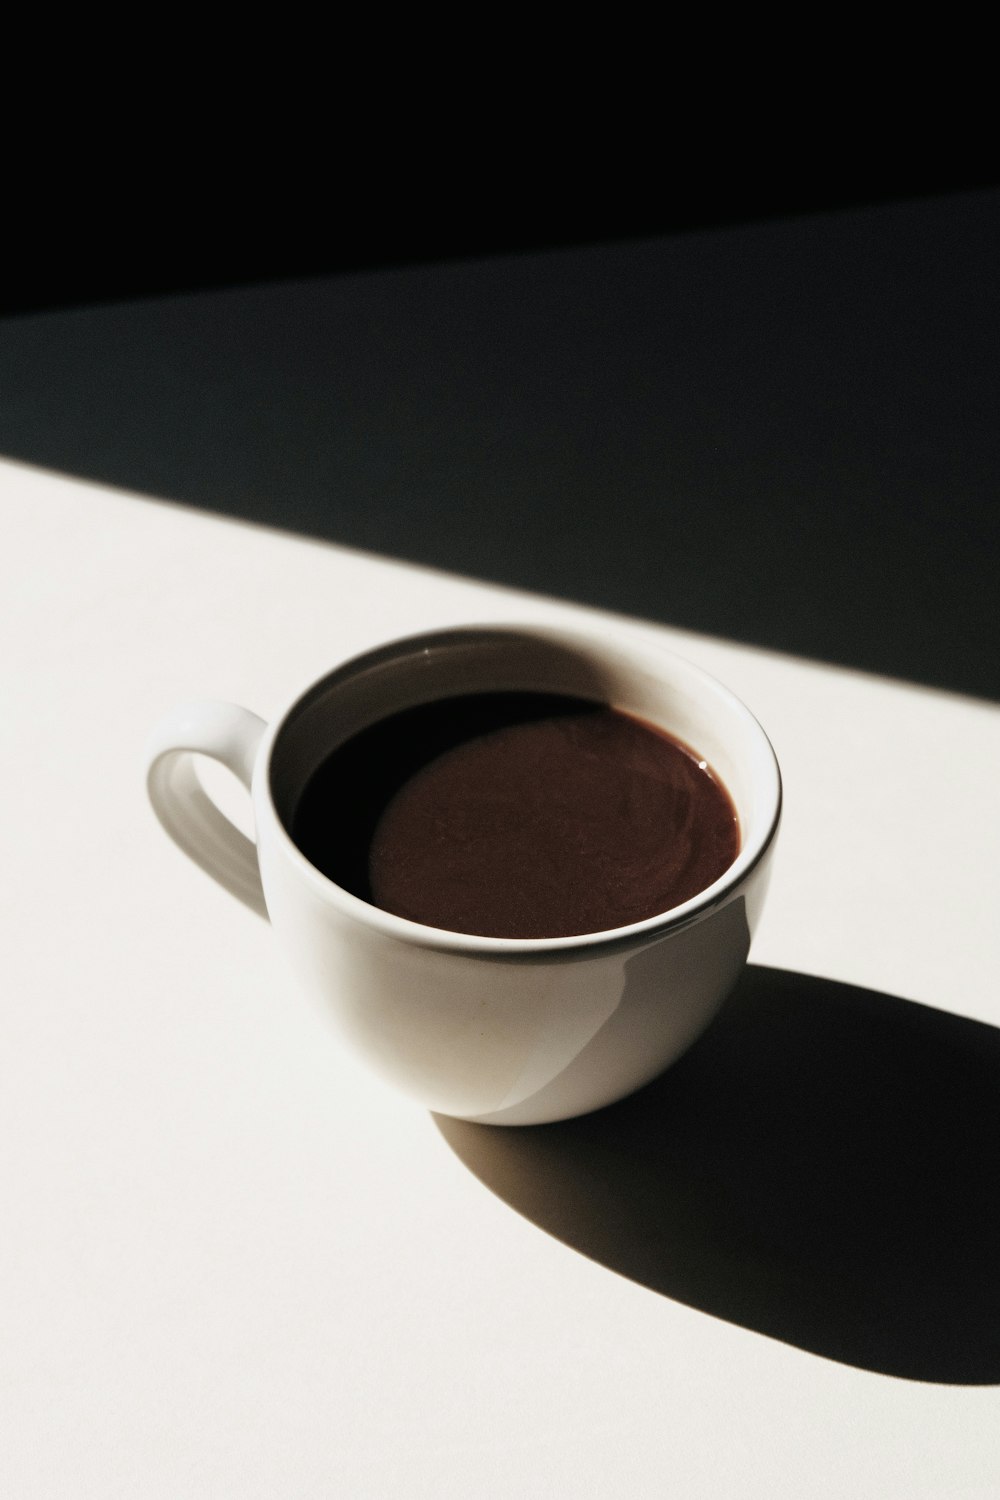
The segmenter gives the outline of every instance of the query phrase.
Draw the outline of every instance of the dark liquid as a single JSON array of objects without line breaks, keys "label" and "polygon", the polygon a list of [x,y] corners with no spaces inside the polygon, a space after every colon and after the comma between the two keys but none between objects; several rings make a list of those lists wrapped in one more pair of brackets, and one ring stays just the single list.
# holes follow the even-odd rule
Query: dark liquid
[{"label": "dark liquid", "polygon": [[729,794],[691,750],[665,733],[629,715],[585,700],[532,693],[489,693],[445,700],[404,711],[366,729],[329,755],[309,781],[295,810],[291,836],[308,859],[338,885],[386,911],[435,927],[471,934],[523,938],[568,936],[620,927],[666,911],[701,891],[726,870],[739,851],[738,819]]}]

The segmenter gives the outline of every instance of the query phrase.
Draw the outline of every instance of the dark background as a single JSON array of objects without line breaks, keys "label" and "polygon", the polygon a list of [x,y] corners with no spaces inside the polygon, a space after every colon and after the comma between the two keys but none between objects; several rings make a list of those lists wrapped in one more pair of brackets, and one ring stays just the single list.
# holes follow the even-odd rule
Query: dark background
[{"label": "dark background", "polygon": [[382,195],[356,177],[296,180],[287,190],[270,172],[233,190],[221,164],[214,192],[205,162],[196,169],[195,188],[178,190],[169,177],[150,183],[148,170],[132,175],[120,164],[80,163],[75,180],[23,204],[23,225],[5,244],[0,315],[333,273],[660,236],[923,198],[1000,185],[1000,172],[962,153],[955,160],[849,162],[845,165],[788,163],[732,172],[671,166],[670,177],[659,186],[652,175],[617,186],[601,177],[547,194],[539,167],[519,171],[515,187],[484,195],[455,175],[444,181],[387,180]]},{"label": "dark background", "polygon": [[7,246],[0,334],[0,454],[98,481],[406,559],[752,643],[994,699],[1000,697],[1000,506],[1000,191],[980,172],[949,171],[836,173],[672,182],[664,191],[528,198],[385,197],[261,193],[155,212],[156,198],[126,198],[127,213],[82,215],[59,203]]}]

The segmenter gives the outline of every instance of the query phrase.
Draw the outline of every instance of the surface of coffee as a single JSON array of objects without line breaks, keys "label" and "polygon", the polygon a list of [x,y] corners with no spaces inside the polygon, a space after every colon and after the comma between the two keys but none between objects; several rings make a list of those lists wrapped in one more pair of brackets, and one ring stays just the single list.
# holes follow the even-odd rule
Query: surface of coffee
[{"label": "surface of coffee", "polygon": [[406,710],[368,728],[331,753],[314,773],[299,800],[290,832],[301,850],[324,874],[360,898],[407,919],[463,933],[511,938],[561,937],[621,927],[668,910],[708,887],[734,861],[739,849],[739,821],[727,790],[695,752],[663,731],[632,716],[588,700],[536,693],[485,693],[444,700]]}]

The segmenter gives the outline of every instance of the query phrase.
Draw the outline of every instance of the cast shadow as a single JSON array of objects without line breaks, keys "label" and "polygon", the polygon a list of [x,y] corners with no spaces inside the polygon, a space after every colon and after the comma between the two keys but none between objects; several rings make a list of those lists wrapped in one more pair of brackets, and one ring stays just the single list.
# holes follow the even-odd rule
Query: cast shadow
[{"label": "cast shadow", "polygon": [[524,1216],[571,1247],[657,1293],[811,1352],[860,1368],[910,1379],[963,1384],[1000,1383],[1000,1030],[894,997],[796,973],[751,966],[716,1022],[689,1053],[651,1085],[621,1103],[577,1120],[525,1128],[497,1128],[436,1116],[437,1126],[456,1155],[488,1187]]}]

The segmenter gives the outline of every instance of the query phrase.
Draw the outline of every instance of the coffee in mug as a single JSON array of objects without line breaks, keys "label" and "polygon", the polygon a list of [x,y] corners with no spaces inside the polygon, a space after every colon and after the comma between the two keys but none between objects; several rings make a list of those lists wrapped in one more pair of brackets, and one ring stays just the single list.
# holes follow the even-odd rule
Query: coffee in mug
[{"label": "coffee in mug", "polygon": [[505,938],[565,937],[630,925],[674,908],[710,885],[733,863],[739,848],[739,821],[729,793],[704,759],[665,730],[603,704],[564,695],[510,692],[471,694],[414,706],[367,727],[330,753],[311,776],[292,814],[290,832],[299,849],[328,878],[356,896],[402,918],[458,932]]},{"label": "coffee in mug", "polygon": [[[507,624],[448,628],[384,644],[342,663],[291,697],[268,724],[243,707],[214,701],[181,704],[156,727],[147,747],[147,786],[154,811],[173,840],[222,885],[269,919],[290,971],[331,1017],[340,1042],[379,1076],[434,1111],[491,1124],[524,1125],[566,1118],[612,1103],[658,1075],[704,1030],[738,980],[760,915],[781,809],[780,775],[771,745],[754,716],[725,686],[653,641],[615,631]],[[242,834],[209,799],[195,772],[199,755],[224,763],[251,792],[255,839]]]}]

